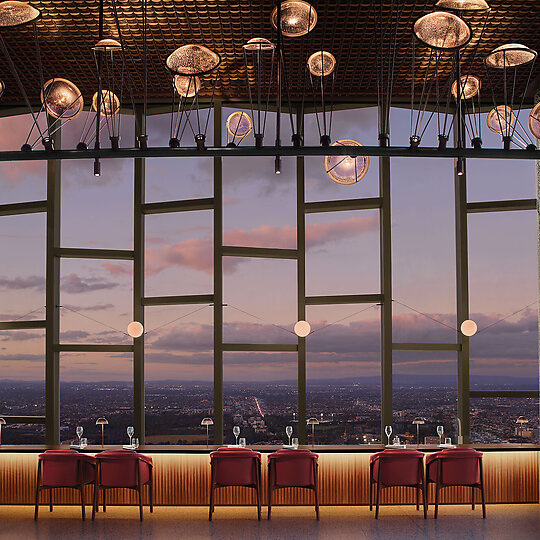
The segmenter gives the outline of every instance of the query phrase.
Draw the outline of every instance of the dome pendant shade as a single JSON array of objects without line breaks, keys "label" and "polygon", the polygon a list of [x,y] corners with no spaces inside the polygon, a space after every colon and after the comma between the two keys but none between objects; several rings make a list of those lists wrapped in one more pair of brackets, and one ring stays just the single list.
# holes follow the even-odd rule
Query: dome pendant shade
[{"label": "dome pendant shade", "polygon": [[[110,117],[114,116],[119,113],[120,107],[120,101],[118,97],[111,91],[106,89],[102,89],[102,98],[100,106],[100,115],[106,117]],[[93,109],[97,111],[98,91],[93,96],[92,101],[92,105]]]},{"label": "dome pendant shade", "polygon": [[537,52],[521,44],[512,43],[510,44],[506,44],[496,48],[484,59],[487,66],[500,69],[515,67],[527,64],[536,59]]},{"label": "dome pendant shade", "polygon": [[18,1],[2,1],[0,4],[0,27],[13,27],[33,22],[41,16],[41,12],[26,2]]},{"label": "dome pendant shade", "polygon": [[[461,99],[469,99],[477,95],[481,87],[481,82],[479,78],[473,75],[465,75],[461,77]],[[457,80],[452,84],[451,91],[453,97],[457,99],[458,95],[458,89]]]},{"label": "dome pendant shade", "polygon": [[[369,166],[369,157],[365,156],[359,156],[355,157],[339,155],[341,156],[325,156],[325,169],[327,174],[334,182],[345,185],[353,184],[361,180],[367,173]],[[342,139],[333,143],[332,146],[363,146],[358,142],[351,139]]]},{"label": "dome pendant shade", "polygon": [[83,98],[77,86],[68,80],[61,78],[53,78],[45,83],[41,93],[41,100],[44,104],[48,114],[55,118],[72,119],[79,115],[83,108]]},{"label": "dome pendant shade", "polygon": [[250,115],[242,111],[238,111],[231,114],[227,119],[226,125],[228,133],[233,137],[239,138],[243,138],[249,134],[252,130],[252,121]]},{"label": "dome pendant shade", "polygon": [[201,87],[201,82],[199,77],[197,76],[192,77],[183,75],[175,75],[174,80],[174,87],[176,91],[181,97],[188,98],[194,97],[199,91]]},{"label": "dome pendant shade", "polygon": [[331,53],[324,51],[317,51],[310,56],[307,63],[309,71],[311,72],[311,74],[318,77],[330,75],[334,71],[336,63],[336,59]]},{"label": "dome pendant shade", "polygon": [[[283,35],[287,37],[297,37],[302,36],[310,32],[315,26],[317,22],[317,15],[316,11],[309,3],[302,0],[286,0],[281,3],[281,30]],[[276,6],[272,12],[271,17],[271,22],[274,28],[278,29],[278,7]]]},{"label": "dome pendant shade", "polygon": [[122,47],[120,43],[116,40],[111,38],[106,38],[97,42],[93,49],[94,51],[109,52],[113,53],[116,52],[121,51]]},{"label": "dome pendant shade", "polygon": [[488,4],[485,0],[439,0],[434,7],[445,10],[464,11],[474,11],[478,12],[491,10]]},{"label": "dome pendant shade", "polygon": [[533,109],[529,117],[529,128],[531,132],[535,138],[540,139],[540,101]]},{"label": "dome pendant shade", "polygon": [[468,44],[472,36],[471,28],[465,21],[456,15],[448,12],[432,12],[417,19],[413,26],[413,31],[418,40],[431,48],[442,50],[456,50],[461,48]]},{"label": "dome pendant shade", "polygon": [[488,112],[487,121],[487,127],[493,132],[501,134],[507,132],[509,128],[515,122],[515,116],[510,106],[500,105]]},{"label": "dome pendant shade", "polygon": [[221,62],[221,58],[218,54],[204,46],[200,45],[189,44],[182,46],[177,49],[167,58],[166,62],[167,68],[176,74],[189,76],[192,75],[202,75],[210,72],[217,68]]},{"label": "dome pendant shade", "polygon": [[254,51],[271,51],[275,49],[275,45],[266,38],[251,38],[246,44],[242,45],[245,50]]}]

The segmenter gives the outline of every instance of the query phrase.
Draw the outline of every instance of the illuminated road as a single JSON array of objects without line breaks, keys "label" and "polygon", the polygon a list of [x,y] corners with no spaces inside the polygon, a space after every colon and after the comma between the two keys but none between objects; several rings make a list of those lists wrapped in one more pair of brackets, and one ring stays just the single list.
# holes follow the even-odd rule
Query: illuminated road
[{"label": "illuminated road", "polygon": [[255,402],[259,412],[262,418],[265,416],[262,410],[258,400],[255,396],[254,398]]}]

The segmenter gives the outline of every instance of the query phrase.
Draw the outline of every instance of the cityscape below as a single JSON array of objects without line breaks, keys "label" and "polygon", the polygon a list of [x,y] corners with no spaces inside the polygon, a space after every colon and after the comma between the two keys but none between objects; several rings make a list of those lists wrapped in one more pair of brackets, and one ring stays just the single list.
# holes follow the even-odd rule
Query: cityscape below
[{"label": "cityscape below", "polygon": [[[315,444],[380,444],[380,387],[373,383],[344,383],[332,381],[315,381],[308,385],[307,404],[309,418],[316,418],[318,422],[314,427]],[[289,442],[284,428],[289,425],[293,427],[293,437],[297,437],[297,387],[291,382],[231,383],[224,385],[224,443],[234,443],[233,426],[240,426],[240,437],[246,438],[247,444],[277,445]],[[213,418],[213,386],[207,382],[147,382],[146,387],[146,444],[206,444],[206,428],[200,424],[203,418]],[[76,438],[75,429],[81,425],[90,445],[101,443],[101,431],[95,422],[98,417],[105,417],[109,421],[104,430],[105,444],[122,444],[128,441],[126,429],[132,422],[132,390],[130,384],[122,382],[64,383],[61,387],[61,443],[68,443]],[[393,437],[397,435],[402,443],[417,444],[417,432],[413,420],[419,416],[426,421],[419,429],[420,443],[438,444],[437,426],[443,425],[445,437],[450,437],[453,443],[457,442],[457,392],[455,387],[421,383],[416,385],[395,383],[393,394]],[[471,398],[471,443],[538,442],[539,399],[527,398]],[[44,383],[7,381],[0,383],[0,416],[44,416]],[[4,426],[1,439],[4,444],[43,444],[45,440],[45,425],[12,424]],[[493,390],[493,385],[476,385],[474,389]],[[527,424],[517,425],[516,420],[521,416],[528,420]],[[213,426],[209,427],[210,444],[213,439]]]}]

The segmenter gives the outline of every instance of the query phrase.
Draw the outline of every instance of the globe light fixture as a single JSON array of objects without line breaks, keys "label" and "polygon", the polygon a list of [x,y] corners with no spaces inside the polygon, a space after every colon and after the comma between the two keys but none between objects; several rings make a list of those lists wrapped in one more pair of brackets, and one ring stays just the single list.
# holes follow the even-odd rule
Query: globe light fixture
[{"label": "globe light fixture", "polygon": [[[103,89],[101,92],[102,97],[101,100],[100,111],[100,115],[107,118],[111,118],[117,115],[120,109],[120,101],[116,94],[114,94],[111,90]],[[98,107],[98,92],[95,92],[92,98],[92,105],[93,109],[97,111]]]},{"label": "globe light fixture", "polygon": [[4,418],[0,418],[0,446],[1,444],[1,435],[2,425],[5,425],[6,424],[6,420]]},{"label": "globe light fixture", "polygon": [[[345,185],[351,185],[361,180],[367,173],[369,166],[369,156],[325,156],[325,169],[327,174],[334,182]],[[342,139],[333,143],[331,146],[362,146],[360,143],[352,139]]]},{"label": "globe light fixture", "polygon": [[75,84],[66,79],[60,78],[53,78],[46,82],[41,92],[41,100],[44,105],[49,115],[57,119],[63,119],[70,120],[78,116],[83,109],[84,103],[82,95],[80,91]]},{"label": "globe light fixture", "polygon": [[[302,0],[286,0],[281,3],[281,31],[284,36],[289,37],[298,37],[306,34],[313,30],[317,22],[317,14],[315,9],[309,3]],[[271,17],[271,22],[274,28],[278,29],[278,7],[276,6],[272,12]]]},{"label": "globe light fixture", "polygon": [[137,321],[132,321],[134,322],[129,323],[127,327],[127,331],[129,336],[133,338],[138,338],[142,336],[144,332],[144,328],[142,324],[141,323]]},{"label": "globe light fixture", "polygon": [[311,327],[310,325],[307,321],[303,320],[299,320],[294,326],[294,333],[299,337],[303,338],[307,337],[310,333],[311,331]]},{"label": "globe light fixture", "polygon": [[477,324],[472,320],[468,319],[468,320],[463,321],[460,327],[462,334],[468,337],[470,337],[476,334],[478,329]]},{"label": "globe light fixture", "polygon": [[311,74],[317,77],[322,77],[330,75],[334,71],[336,63],[336,59],[330,52],[324,51],[317,51],[310,56],[307,62],[308,68]]},{"label": "globe light fixture", "polygon": [[0,3],[0,27],[13,27],[33,22],[41,16],[41,12],[26,2],[18,1],[4,1]]},{"label": "globe light fixture", "polygon": [[491,10],[489,6],[485,0],[439,0],[435,5],[436,8],[446,10],[451,10],[460,12],[463,11],[473,11],[478,12]]},{"label": "globe light fixture", "polygon": [[184,75],[175,75],[173,81],[174,87],[179,96],[185,98],[190,97],[194,97],[199,91],[201,87],[201,79],[197,76],[192,77]]},{"label": "globe light fixture", "polygon": [[[473,75],[464,75],[460,77],[461,83],[461,88],[460,95],[461,99],[470,99],[478,94],[480,90],[481,86],[481,80],[477,77]],[[454,98],[458,99],[458,85],[457,80],[452,83],[451,92]]]},{"label": "globe light fixture", "polygon": [[203,418],[201,422],[201,425],[206,427],[206,446],[208,449],[209,441],[209,426],[213,425],[214,423],[212,418]]},{"label": "globe light fixture", "polygon": [[470,26],[462,19],[452,13],[441,11],[436,11],[423,16],[416,20],[413,26],[413,32],[417,39],[425,45],[431,48],[446,51],[450,51],[457,50],[467,45],[471,39],[472,33]]},{"label": "globe light fixture", "polygon": [[540,101],[533,109],[530,114],[529,119],[528,125],[531,132],[536,139],[540,139]]},{"label": "globe light fixture", "polygon": [[203,45],[189,44],[178,48],[170,54],[166,61],[167,68],[176,74],[188,76],[204,75],[211,72],[219,66],[221,62],[221,56]]},{"label": "globe light fixture", "polygon": [[485,59],[486,65],[493,68],[503,69],[525,65],[536,59],[537,52],[524,45],[515,43],[511,43],[500,46],[494,49]]},{"label": "globe light fixture", "polygon": [[236,139],[243,140],[252,130],[253,124],[250,115],[242,111],[237,111],[228,116],[227,121],[226,120],[227,136],[232,136],[232,141],[228,143],[229,148],[238,145],[235,141]]},{"label": "globe light fixture", "polygon": [[104,425],[108,425],[108,421],[105,417],[101,417],[96,420],[96,425],[101,426],[101,445],[103,449],[104,447]]},{"label": "globe light fixture", "polygon": [[499,105],[491,110],[488,114],[486,122],[489,129],[493,132],[501,134],[502,133],[507,133],[515,120],[515,116],[511,107],[504,105]]}]

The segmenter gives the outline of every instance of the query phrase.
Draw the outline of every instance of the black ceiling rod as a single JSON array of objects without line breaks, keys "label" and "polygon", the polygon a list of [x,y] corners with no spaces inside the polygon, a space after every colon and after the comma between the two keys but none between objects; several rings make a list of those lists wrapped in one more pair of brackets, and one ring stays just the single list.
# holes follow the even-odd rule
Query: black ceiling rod
[{"label": "black ceiling rod", "polygon": [[[101,117],[102,93],[102,75],[101,71],[102,67],[102,51],[98,50],[97,55],[98,83],[98,98],[96,101],[96,116],[95,135],[94,148],[99,151],[100,145]],[[98,38],[98,42],[103,39],[104,15],[104,0],[100,0],[99,7]],[[99,158],[96,158],[94,162],[94,176],[99,177],[101,173],[101,167]]]},{"label": "black ceiling rod", "polygon": [[[276,148],[281,147],[281,101],[282,97],[281,93],[282,77],[282,67],[281,63],[282,45],[282,9],[281,0],[277,0],[277,42],[276,47],[277,69],[277,88],[276,121],[276,139],[275,144]],[[281,156],[276,155],[275,160],[275,174],[281,174]]]},{"label": "black ceiling rod", "polygon": [[142,126],[140,126],[141,132],[138,137],[139,147],[144,150],[148,147],[148,137],[146,129],[148,94],[148,75],[147,52],[147,0],[142,0],[143,14],[143,64],[144,86],[144,97]]}]

